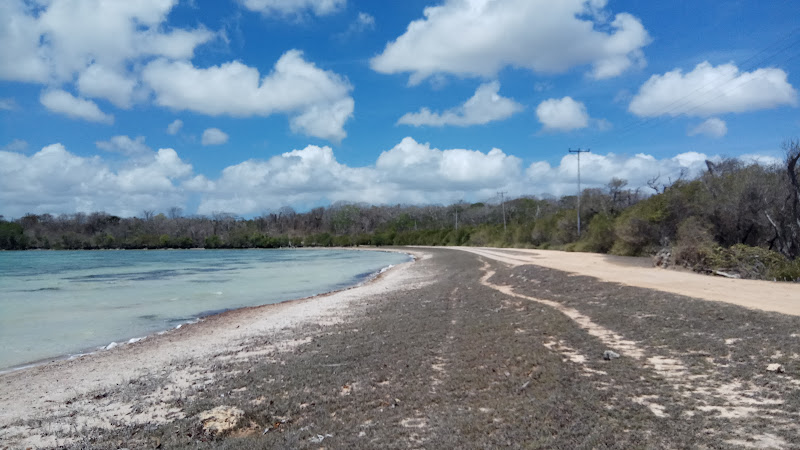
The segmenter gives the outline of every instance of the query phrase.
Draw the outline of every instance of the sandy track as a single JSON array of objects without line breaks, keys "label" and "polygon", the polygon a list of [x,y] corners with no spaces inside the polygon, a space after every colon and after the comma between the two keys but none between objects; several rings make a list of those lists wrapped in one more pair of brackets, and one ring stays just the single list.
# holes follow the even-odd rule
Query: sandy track
[{"label": "sandy track", "polygon": [[800,316],[800,283],[779,283],[764,281],[730,279],[643,266],[641,258],[629,258],[589,253],[575,253],[547,250],[509,249],[455,247],[455,249],[473,253],[514,266],[531,264],[572,273],[594,277],[599,280],[652,289],[707,300],[725,302],[749,308]]}]

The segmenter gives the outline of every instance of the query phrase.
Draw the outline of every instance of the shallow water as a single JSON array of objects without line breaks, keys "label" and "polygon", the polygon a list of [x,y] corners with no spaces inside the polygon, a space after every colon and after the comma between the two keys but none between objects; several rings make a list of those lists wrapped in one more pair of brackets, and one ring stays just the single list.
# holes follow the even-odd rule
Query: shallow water
[{"label": "shallow water", "polygon": [[395,253],[367,251],[323,250],[150,250],[146,251],[50,251],[0,252],[0,369],[97,349],[112,342],[122,342],[178,326],[206,315],[240,307],[274,303],[336,290],[362,281],[387,266],[407,261],[409,256]]}]

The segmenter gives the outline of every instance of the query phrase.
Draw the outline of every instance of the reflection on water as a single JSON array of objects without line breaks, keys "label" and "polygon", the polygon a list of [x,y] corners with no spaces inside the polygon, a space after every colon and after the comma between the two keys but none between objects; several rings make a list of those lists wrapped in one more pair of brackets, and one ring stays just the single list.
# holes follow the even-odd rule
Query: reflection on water
[{"label": "reflection on water", "polygon": [[393,253],[377,252],[285,250],[153,250],[147,251],[57,251],[0,252],[0,343],[0,369],[38,360],[89,350],[109,343],[146,335],[209,315],[240,307],[272,303],[333,290],[357,283],[386,266],[406,261],[408,256]]}]

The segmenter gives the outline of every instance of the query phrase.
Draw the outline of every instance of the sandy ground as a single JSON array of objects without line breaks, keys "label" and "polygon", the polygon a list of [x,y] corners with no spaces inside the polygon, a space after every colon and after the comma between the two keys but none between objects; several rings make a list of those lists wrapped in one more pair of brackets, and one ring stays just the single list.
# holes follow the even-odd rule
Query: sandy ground
[{"label": "sandy ground", "polygon": [[[0,448],[11,441],[20,446],[44,447],[55,446],[58,442],[51,440],[41,440],[35,427],[8,427],[11,423],[28,420],[38,417],[56,416],[76,399],[93,392],[122,385],[132,380],[160,373],[174,366],[185,365],[189,361],[209,361],[216,355],[240,351],[247,347],[251,340],[258,337],[276,335],[282,330],[295,328],[305,323],[329,325],[337,323],[350,314],[355,306],[371,296],[402,289],[414,284],[409,280],[412,261],[397,266],[368,283],[338,292],[265,306],[244,308],[209,317],[197,323],[183,326],[160,335],[155,335],[134,343],[68,360],[62,360],[17,371],[0,374]],[[278,347],[290,348],[293,343],[289,340],[275,343]],[[409,250],[417,258],[425,258],[425,252]],[[175,380],[178,389],[187,380]],[[143,422],[157,417],[140,417]],[[19,436],[28,436],[20,441]]]},{"label": "sandy ground", "polygon": [[514,266],[532,264],[557,270],[594,277],[602,281],[615,282],[625,285],[647,288],[701,299],[725,302],[749,308],[792,315],[800,315],[800,283],[778,283],[755,280],[742,280],[708,276],[694,273],[656,268],[650,266],[649,259],[620,257],[598,254],[541,250],[458,247],[457,249],[470,252]]}]

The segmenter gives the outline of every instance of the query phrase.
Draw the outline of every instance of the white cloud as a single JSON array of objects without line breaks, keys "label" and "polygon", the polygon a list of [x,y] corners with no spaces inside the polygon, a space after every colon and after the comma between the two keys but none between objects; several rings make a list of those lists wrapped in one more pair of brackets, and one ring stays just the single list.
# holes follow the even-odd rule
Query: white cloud
[{"label": "white cloud", "polygon": [[93,101],[74,97],[73,95],[65,91],[56,89],[45,91],[41,94],[40,99],[41,104],[51,111],[75,119],[80,119],[89,121],[109,124],[113,123],[114,119],[113,115],[107,114],[101,111]]},{"label": "white cloud", "polygon": [[495,148],[486,153],[478,151],[463,149],[440,150],[417,142],[412,138],[406,137],[397,145],[391,149],[381,153],[376,162],[376,168],[382,172],[382,178],[409,186],[424,186],[451,189],[455,186],[473,189],[501,187],[509,180],[517,176],[521,163],[519,158],[505,154],[502,150]]},{"label": "white cloud", "polygon": [[180,131],[183,126],[183,121],[179,119],[176,119],[167,126],[166,132],[170,135],[175,135]]},{"label": "white cloud", "polygon": [[604,9],[608,0],[509,0],[505,1],[485,0],[447,0],[441,5],[424,8],[424,18],[410,23],[405,33],[387,44],[383,52],[371,60],[371,68],[382,73],[411,73],[410,83],[415,84],[436,74],[452,74],[458,76],[494,77],[504,67],[519,67],[542,73],[562,73],[576,66],[592,65],[591,75],[597,79],[617,76],[632,66],[644,66],[644,57],[641,49],[650,42],[649,35],[638,18],[626,13],[619,13],[608,23],[610,13]]},{"label": "white cloud", "polygon": [[690,129],[688,133],[689,136],[693,136],[701,134],[715,138],[721,138],[727,134],[727,127],[726,122],[716,117],[713,117]]},{"label": "white cloud", "polygon": [[[144,209],[164,211],[171,206],[187,206],[189,197],[199,197],[198,214],[222,211],[245,215],[258,214],[265,210],[291,205],[301,210],[338,201],[365,202],[373,204],[446,204],[460,200],[481,201],[495,197],[498,190],[507,191],[510,196],[553,194],[558,195],[574,194],[576,187],[576,159],[574,155],[564,155],[556,166],[541,160],[523,168],[521,159],[500,150],[439,149],[407,137],[392,148],[381,153],[372,166],[352,167],[337,161],[332,148],[312,145],[263,160],[249,160],[227,167],[216,180],[197,173],[170,148],[132,154],[128,160],[111,164],[99,156],[81,157],[69,152],[60,144],[49,145],[31,156],[0,149],[0,213],[8,217],[18,217],[26,213],[48,213],[105,211],[126,216],[138,214]],[[614,177],[627,179],[631,188],[641,188],[648,194],[647,181],[658,176],[664,182],[677,179],[683,169],[692,177],[705,170],[705,159],[720,160],[718,156],[688,151],[670,158],[659,159],[647,154],[628,155],[585,153],[581,156],[582,184],[584,188],[602,188]],[[120,148],[130,145],[144,145],[144,138],[131,139],[123,135],[107,142]],[[742,160],[768,164],[781,161],[774,156],[745,155]]]},{"label": "white cloud", "polygon": [[764,68],[749,72],[742,72],[733,64],[725,64],[714,67],[708,61],[697,65],[692,71],[684,74],[679,68],[661,75],[654,75],[643,84],[629,106],[630,112],[643,117],[653,117],[665,115],[674,116],[684,115],[702,117],[728,113],[736,113],[773,108],[785,105],[797,106],[797,91],[787,82],[787,75],[783,70],[775,68]]},{"label": "white cloud", "polygon": [[542,102],[537,107],[536,112],[538,119],[544,126],[546,130],[557,131],[569,131],[577,129],[585,128],[589,126],[589,117],[585,105],[568,96],[561,99],[549,99]]},{"label": "white cloud", "polygon": [[227,142],[229,138],[228,134],[217,128],[209,128],[203,131],[201,142],[203,146],[208,146],[219,145],[223,144]]},{"label": "white cloud", "polygon": [[52,144],[29,156],[0,150],[0,205],[4,205],[1,214],[11,217],[19,217],[27,213],[63,213],[105,211],[112,214],[127,216],[138,214],[145,209],[165,210],[171,206],[185,204],[187,195],[177,185],[181,181],[191,175],[192,167],[181,160],[173,149],[161,149],[144,158],[131,163],[120,169],[112,170],[108,164],[98,157],[84,158],[69,152],[60,144]]},{"label": "white cloud", "polygon": [[736,158],[747,164],[751,163],[760,165],[765,166],[775,166],[782,167],[785,163],[785,159],[781,157],[778,157],[766,154],[744,154],[739,156]]},{"label": "white cloud", "polygon": [[327,15],[338,11],[346,6],[346,0],[240,0],[243,5],[249,10],[259,12],[266,15],[297,15],[309,11],[313,12],[317,16]]},{"label": "white cloud", "polygon": [[55,76],[60,79],[68,79],[74,74],[82,71],[93,61],[111,70],[122,71],[127,62],[150,56],[163,56],[171,58],[192,58],[195,46],[210,40],[215,34],[205,29],[189,30],[178,29],[168,32],[162,31],[169,12],[177,2],[173,0],[154,0],[130,2],[109,2],[98,0],[52,0],[38,16],[38,29],[43,39],[41,50],[47,53]]},{"label": "white cloud", "polygon": [[346,135],[343,128],[344,124],[352,115],[354,103],[349,95],[352,87],[346,79],[330,71],[326,71],[303,59],[302,51],[289,50],[277,61],[272,72],[262,78],[257,69],[245,65],[237,61],[207,68],[196,68],[190,62],[159,59],[148,64],[143,71],[143,78],[156,94],[156,104],[176,110],[188,110],[210,115],[226,115],[244,117],[256,115],[265,116],[277,113],[289,114],[293,129],[312,136],[338,141]]},{"label": "white cloud", "polygon": [[400,118],[397,123],[418,126],[444,126],[448,125],[465,126],[488,123],[492,121],[503,120],[522,110],[523,106],[511,99],[503,97],[498,94],[500,86],[499,82],[495,81],[483,84],[477,88],[473,96],[460,106],[449,109],[442,113],[431,112],[428,108],[422,108],[418,113],[407,113]]},{"label": "white cloud", "polygon": [[152,153],[152,149],[145,144],[145,136],[139,136],[133,139],[126,135],[120,135],[118,136],[113,136],[109,141],[96,141],[96,146],[101,150],[133,157],[138,156],[149,155]]},{"label": "white cloud", "polygon": [[41,36],[39,23],[35,17],[26,14],[26,6],[22,0],[8,0],[0,2],[0,78],[11,81],[36,82],[45,82],[49,74],[49,68],[43,51],[39,46],[39,41]]},{"label": "white cloud", "polygon": [[42,83],[54,88],[77,81],[76,88],[84,96],[107,99],[119,107],[128,108],[133,100],[134,88],[137,84],[138,70],[145,61],[153,57],[192,59],[196,47],[211,40],[216,34],[203,28],[193,29],[179,29],[166,26],[167,17],[177,0],[119,1],[85,0],[55,0],[28,2],[20,0],[7,0],[0,3],[0,79],[15,81]]},{"label": "white cloud", "polygon": [[344,123],[351,118],[354,108],[354,101],[350,96],[339,100],[333,103],[327,103],[311,105],[300,114],[290,118],[290,127],[293,132],[314,136],[329,140],[337,143],[346,137],[346,133],[343,127]]},{"label": "white cloud", "polygon": [[81,94],[88,97],[107,99],[118,107],[127,109],[131,106],[134,89],[137,84],[136,80],[127,77],[98,64],[92,64],[79,75],[77,82],[78,89]]},{"label": "white cloud", "polygon": [[372,201],[378,199],[382,192],[375,171],[369,168],[351,168],[336,161],[331,148],[310,145],[303,149],[287,152],[264,161],[250,160],[224,169],[219,180],[211,181],[202,176],[195,177],[183,186],[187,188],[201,189],[205,192],[198,209],[199,214],[207,214],[216,211],[224,211],[250,214],[289,204],[295,205],[314,204],[326,200]]},{"label": "white cloud", "polygon": [[[605,154],[585,153],[581,155],[581,179],[583,188],[603,187],[614,177],[627,180],[632,189],[641,188],[643,193],[654,193],[647,186],[648,180],[658,177],[660,181],[665,182],[678,180],[682,170],[686,170],[689,177],[698,176],[705,168],[705,159],[718,160],[718,156],[710,156],[695,152],[686,152],[671,158],[657,159],[651,155],[639,153],[633,156],[619,155],[612,153]],[[527,188],[536,193],[547,193],[558,196],[576,193],[577,169],[577,158],[573,155],[564,155],[557,166],[552,166],[547,162],[541,161],[531,164],[525,171]]]},{"label": "white cloud", "polygon": [[360,167],[349,167],[337,161],[330,147],[308,146],[301,150],[293,150],[265,161],[251,160],[226,168],[218,180],[210,180],[203,176],[197,176],[185,182],[183,188],[205,192],[198,210],[202,215],[215,211],[230,211],[242,214],[251,214],[289,204],[299,206],[313,206],[322,203],[341,201],[365,202],[374,204],[393,203],[426,203],[451,202],[467,198],[485,198],[495,194],[498,188],[506,190],[521,178],[521,160],[494,148],[487,153],[462,149],[439,150],[417,142],[410,137],[404,139],[395,147],[382,153],[374,166]]}]

